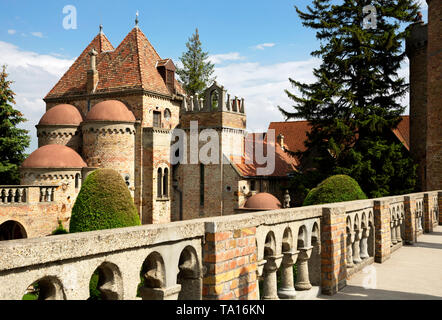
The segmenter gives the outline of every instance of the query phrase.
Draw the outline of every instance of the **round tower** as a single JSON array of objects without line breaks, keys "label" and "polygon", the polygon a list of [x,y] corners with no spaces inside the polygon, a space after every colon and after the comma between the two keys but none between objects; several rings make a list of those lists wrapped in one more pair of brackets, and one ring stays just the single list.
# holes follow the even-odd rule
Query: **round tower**
[{"label": "round tower", "polygon": [[442,93],[442,1],[438,0],[427,0],[428,6],[428,42],[427,55],[428,59],[427,66],[428,83],[427,90],[427,132],[426,161],[427,169],[426,190],[435,190],[442,189],[442,105],[441,101]]},{"label": "round tower", "polygon": [[83,145],[83,155],[89,167],[109,168],[118,171],[122,176],[132,193],[134,189],[134,177],[135,173],[134,169],[135,161],[135,118],[133,114],[122,102],[115,100],[107,100],[97,104],[91,109],[82,125]]},{"label": "round tower", "polygon": [[34,151],[30,155],[22,164],[20,168],[21,180],[21,185],[28,185],[45,186],[41,190],[40,200],[46,202],[64,199],[73,204],[81,187],[82,173],[82,168],[86,167],[86,164],[78,153],[73,149],[63,145],[55,144],[50,144],[41,147]]},{"label": "round tower", "polygon": [[37,129],[38,145],[40,147],[51,144],[63,145],[74,149],[77,153],[81,153],[81,134],[80,125],[83,120],[82,116],[76,107],[68,104],[61,104],[53,107],[44,114],[36,127]]},{"label": "round tower", "polygon": [[408,27],[410,34],[406,42],[406,52],[409,59],[410,81],[410,107],[409,111],[410,115],[410,151],[414,160],[418,165],[417,174],[418,172],[418,179],[417,184],[420,190],[425,190],[426,180],[425,182],[426,160],[427,115],[427,34],[428,26],[421,21],[413,24]]}]

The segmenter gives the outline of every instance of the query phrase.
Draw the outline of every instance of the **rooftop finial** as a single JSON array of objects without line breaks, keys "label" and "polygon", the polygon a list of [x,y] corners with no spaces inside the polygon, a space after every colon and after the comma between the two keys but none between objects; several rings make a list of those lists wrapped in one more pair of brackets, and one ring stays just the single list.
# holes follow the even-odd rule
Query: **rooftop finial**
[{"label": "rooftop finial", "polygon": [[99,33],[102,34],[103,34],[103,26],[101,23],[99,26]]},{"label": "rooftop finial", "polygon": [[138,20],[139,14],[138,9],[136,13],[135,26],[138,27],[139,19]]}]

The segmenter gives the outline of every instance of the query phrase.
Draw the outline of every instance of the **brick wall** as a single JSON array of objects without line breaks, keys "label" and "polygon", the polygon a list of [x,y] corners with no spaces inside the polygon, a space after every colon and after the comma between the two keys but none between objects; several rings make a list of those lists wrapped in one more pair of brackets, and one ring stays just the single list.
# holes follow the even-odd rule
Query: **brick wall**
[{"label": "brick wall", "polygon": [[442,188],[442,105],[441,101],[442,93],[442,2],[439,0],[426,0],[429,6],[428,11],[428,63],[427,67],[428,79],[427,124],[428,122],[427,133],[427,190],[437,190]]},{"label": "brick wall", "polygon": [[390,221],[389,200],[375,200],[374,203],[374,211],[375,233],[375,262],[381,263],[385,261],[390,258],[390,246],[391,240]]},{"label": "brick wall", "polygon": [[221,232],[206,232],[205,237],[206,242],[204,246],[204,265],[207,269],[206,274],[203,280],[203,297],[206,299],[212,299],[229,300],[236,299],[245,300],[256,299],[259,297],[257,283],[257,263],[256,242],[255,237],[257,228],[253,227]]},{"label": "brick wall", "polygon": [[339,208],[327,208],[323,209],[321,225],[322,250],[321,255],[321,285],[323,294],[332,295],[336,293],[346,285],[347,272],[345,259],[346,253],[346,218],[344,206]]}]

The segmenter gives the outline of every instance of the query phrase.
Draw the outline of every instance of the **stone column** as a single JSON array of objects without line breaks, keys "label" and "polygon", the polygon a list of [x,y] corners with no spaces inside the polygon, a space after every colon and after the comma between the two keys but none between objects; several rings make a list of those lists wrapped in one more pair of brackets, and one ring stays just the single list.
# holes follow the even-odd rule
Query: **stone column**
[{"label": "stone column", "polygon": [[264,266],[263,273],[263,293],[262,300],[275,300],[279,299],[277,292],[277,273],[278,267],[282,259],[282,255],[280,256],[269,256],[264,258],[268,261]]},{"label": "stone column", "polygon": [[284,256],[282,261],[281,268],[281,276],[282,284],[280,290],[278,290],[278,295],[280,299],[294,299],[296,295],[296,292],[294,287],[294,283],[293,266],[296,262],[298,255],[299,251],[295,252],[287,252],[283,253]]},{"label": "stone column", "polygon": [[310,258],[312,251],[313,247],[309,247],[305,248],[301,248],[299,249],[299,253],[297,265],[297,280],[295,286],[296,290],[308,290],[312,288],[312,286],[309,279],[308,262]]},{"label": "stone column", "polygon": [[353,262],[356,264],[361,262],[362,260],[360,256],[360,249],[361,231],[359,230],[355,230],[354,234],[355,234],[353,246]]},{"label": "stone column", "polygon": [[401,243],[402,242],[401,233],[401,225],[403,221],[403,220],[404,219],[400,218],[396,221],[396,225],[397,224],[395,229],[396,233],[396,239],[398,243]]},{"label": "stone column", "polygon": [[392,220],[390,223],[391,239],[391,246],[395,245],[397,242],[396,237],[395,224],[395,220]]},{"label": "stone column", "polygon": [[368,240],[370,233],[370,228],[369,226],[365,228],[364,228],[362,232],[362,238],[360,242],[360,257],[361,259],[365,259],[369,258],[368,249]]},{"label": "stone column", "polygon": [[352,268],[354,266],[353,261],[353,252],[352,247],[354,240],[354,232],[349,232],[351,233],[347,233],[347,244],[346,265],[348,268]]}]

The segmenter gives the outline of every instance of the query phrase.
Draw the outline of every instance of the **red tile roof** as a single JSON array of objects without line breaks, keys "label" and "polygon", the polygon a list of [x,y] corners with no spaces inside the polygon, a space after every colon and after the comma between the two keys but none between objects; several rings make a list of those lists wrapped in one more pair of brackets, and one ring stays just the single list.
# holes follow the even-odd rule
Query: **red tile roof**
[{"label": "red tile roof", "polygon": [[[72,94],[80,94],[86,92],[87,79],[87,71],[90,67],[90,61],[89,52],[94,48],[98,53],[96,60],[99,81],[95,92],[102,92],[125,89],[138,88],[155,92],[161,94],[172,95],[156,67],[157,62],[162,60],[158,54],[144,34],[139,28],[134,27],[115,50],[104,34],[98,34],[86,48],[45,98],[64,96]],[[182,88],[175,79],[175,87],[178,93],[183,93]]]},{"label": "red tile roof", "polygon": [[[288,173],[295,171],[298,164],[297,160],[282,149],[279,144],[275,143],[275,168],[273,173],[268,175],[272,177],[286,177]],[[246,159],[250,159],[252,158],[245,155],[241,157],[233,157],[232,155],[230,159],[232,164],[236,167],[239,173],[243,176],[253,177],[254,176],[258,176],[257,172],[257,168],[262,168],[266,167],[266,164],[258,164],[254,156],[250,164],[246,163]],[[246,140],[250,141],[261,139],[262,134],[252,134],[247,135]],[[263,147],[265,153],[267,149],[267,143],[266,138],[264,138]],[[254,148],[253,150],[253,156],[255,153]],[[253,148],[255,147],[255,143],[253,143]]]},{"label": "red tile roof", "polygon": [[[304,143],[307,139],[307,133],[312,129],[308,121],[289,121],[285,122],[270,122],[269,129],[275,129],[275,138],[281,133],[284,137],[284,144],[288,150],[295,152],[298,151],[305,151],[306,149]],[[402,121],[398,124],[397,128],[392,130],[395,135],[409,151],[409,116],[402,116]]]}]

